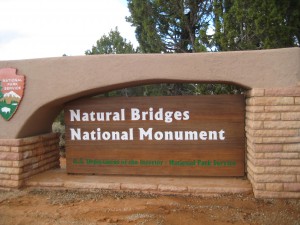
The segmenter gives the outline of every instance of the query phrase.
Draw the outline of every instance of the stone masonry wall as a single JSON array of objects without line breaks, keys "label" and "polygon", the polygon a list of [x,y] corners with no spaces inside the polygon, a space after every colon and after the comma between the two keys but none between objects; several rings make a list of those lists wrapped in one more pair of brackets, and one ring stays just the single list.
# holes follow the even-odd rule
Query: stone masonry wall
[{"label": "stone masonry wall", "polygon": [[22,186],[25,179],[31,176],[49,169],[54,168],[59,166],[59,145],[58,147],[59,140],[58,136],[52,133],[43,135],[20,139],[0,139],[0,188],[18,188]]},{"label": "stone masonry wall", "polygon": [[300,88],[294,88],[284,89],[253,89],[247,93],[246,106],[246,127],[247,147],[246,158],[247,174],[249,179],[252,184],[255,197],[262,198],[300,198]]}]

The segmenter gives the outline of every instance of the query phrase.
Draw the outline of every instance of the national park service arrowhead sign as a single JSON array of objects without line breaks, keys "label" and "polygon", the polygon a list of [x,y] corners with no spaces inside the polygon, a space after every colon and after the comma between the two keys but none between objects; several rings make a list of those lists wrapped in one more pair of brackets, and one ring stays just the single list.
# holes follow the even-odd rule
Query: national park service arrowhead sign
[{"label": "national park service arrowhead sign", "polygon": [[0,68],[0,115],[7,121],[11,119],[17,110],[21,101],[23,97],[25,84],[25,76],[23,75],[17,75],[16,73],[16,69],[12,68]]}]

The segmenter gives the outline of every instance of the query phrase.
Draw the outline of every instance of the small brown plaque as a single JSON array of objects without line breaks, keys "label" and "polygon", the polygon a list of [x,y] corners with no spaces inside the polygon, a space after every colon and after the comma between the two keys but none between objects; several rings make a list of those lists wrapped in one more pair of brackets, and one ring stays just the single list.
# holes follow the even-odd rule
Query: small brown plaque
[{"label": "small brown plaque", "polygon": [[70,103],[65,107],[67,168],[67,173],[82,174],[107,174],[130,175],[161,175],[184,176],[244,176],[245,152],[244,109],[245,111],[244,95],[222,95],[220,96],[183,96],[161,97],[116,97],[78,100]]}]

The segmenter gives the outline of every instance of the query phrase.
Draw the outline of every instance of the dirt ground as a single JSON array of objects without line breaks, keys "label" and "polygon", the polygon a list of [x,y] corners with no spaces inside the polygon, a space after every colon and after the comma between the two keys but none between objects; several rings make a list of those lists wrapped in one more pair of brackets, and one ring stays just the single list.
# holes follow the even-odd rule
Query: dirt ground
[{"label": "dirt ground", "polygon": [[284,200],[276,199],[262,200],[254,199],[252,195],[236,195],[213,197],[177,196],[166,196],[150,194],[106,191],[101,190],[90,192],[84,191],[50,190],[24,190],[7,192],[0,190],[0,225],[29,225],[33,224],[44,225],[135,225],[209,225],[216,224],[221,225],[238,224],[261,225],[300,225],[300,200]]}]

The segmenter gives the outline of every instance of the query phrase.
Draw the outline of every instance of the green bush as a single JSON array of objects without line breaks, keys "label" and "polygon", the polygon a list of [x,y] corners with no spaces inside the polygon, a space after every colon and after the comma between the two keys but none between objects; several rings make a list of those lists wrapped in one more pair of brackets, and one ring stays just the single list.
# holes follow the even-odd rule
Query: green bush
[{"label": "green bush", "polygon": [[60,135],[60,140],[59,144],[60,154],[62,157],[65,157],[65,125],[60,122],[54,122],[52,125],[52,132],[55,133],[59,133]]}]

